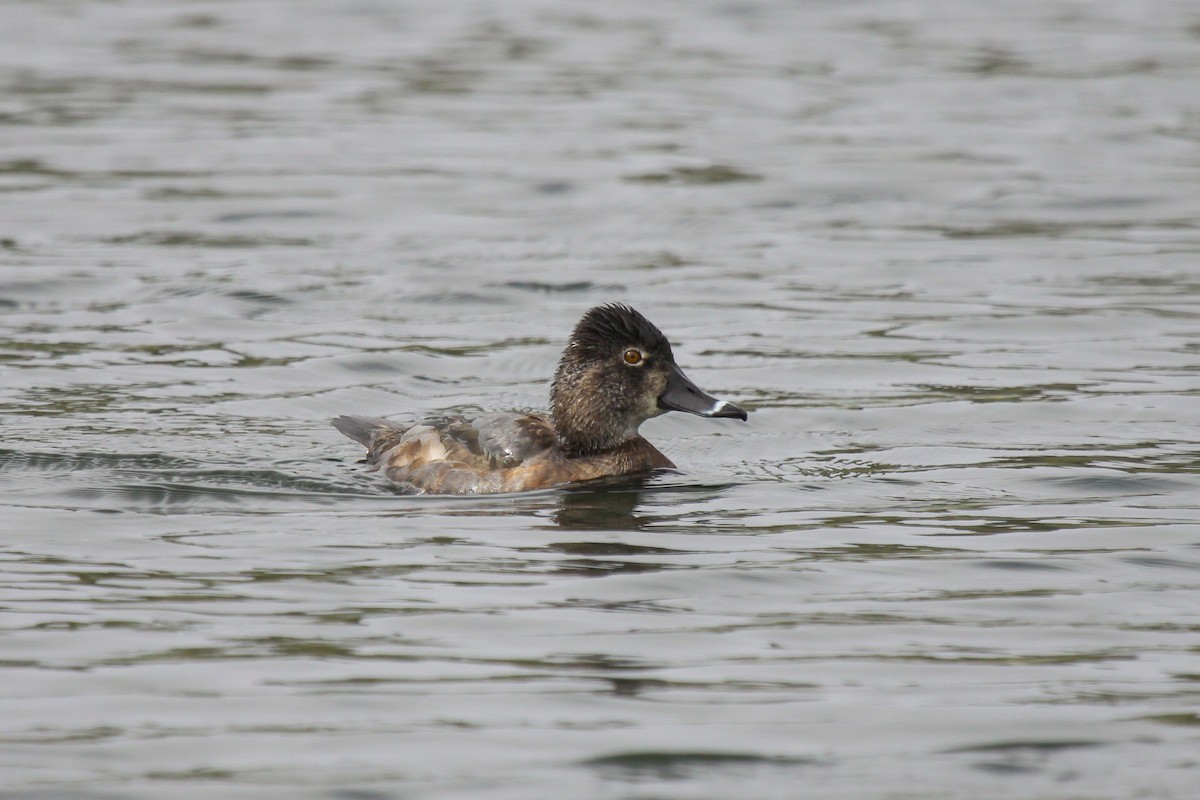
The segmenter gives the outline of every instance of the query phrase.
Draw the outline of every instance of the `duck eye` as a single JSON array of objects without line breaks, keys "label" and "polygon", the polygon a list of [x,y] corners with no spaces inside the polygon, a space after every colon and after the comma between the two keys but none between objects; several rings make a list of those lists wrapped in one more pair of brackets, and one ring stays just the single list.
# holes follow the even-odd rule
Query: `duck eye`
[{"label": "duck eye", "polygon": [[628,365],[635,366],[641,364],[644,359],[644,355],[639,350],[631,348],[625,351],[623,355],[624,362]]}]

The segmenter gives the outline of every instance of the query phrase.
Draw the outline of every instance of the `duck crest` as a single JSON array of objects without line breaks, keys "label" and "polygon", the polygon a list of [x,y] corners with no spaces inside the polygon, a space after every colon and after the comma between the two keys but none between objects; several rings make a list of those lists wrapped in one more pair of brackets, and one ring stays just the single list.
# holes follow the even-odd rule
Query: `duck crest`
[{"label": "duck crest", "polygon": [[573,354],[576,358],[588,355],[605,355],[620,347],[628,345],[640,345],[673,361],[671,346],[665,335],[652,323],[632,307],[617,302],[592,308],[584,315],[574,328],[563,356],[564,362]]}]

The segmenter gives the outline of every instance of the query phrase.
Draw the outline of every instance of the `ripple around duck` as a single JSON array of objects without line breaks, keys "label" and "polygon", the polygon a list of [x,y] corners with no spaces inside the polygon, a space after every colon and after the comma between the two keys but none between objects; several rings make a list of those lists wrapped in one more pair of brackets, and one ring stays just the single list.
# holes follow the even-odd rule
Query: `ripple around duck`
[{"label": "ripple around duck", "polygon": [[362,492],[362,486],[351,482],[324,481],[261,471],[240,472],[232,470],[200,470],[194,474],[178,473],[169,481],[161,481],[149,474],[144,481],[130,483],[113,482],[103,486],[66,488],[43,500],[64,507],[88,508],[110,511],[165,514],[218,512],[233,509],[252,514],[293,511],[308,507],[332,507],[356,499],[360,501],[389,496],[402,496],[406,493],[398,488],[391,491],[384,485],[375,493]]},{"label": "ripple around duck", "polygon": [[136,233],[108,237],[107,242],[116,245],[135,245],[167,248],[244,249],[279,247],[311,247],[314,243],[313,239],[298,237],[286,237],[266,235],[247,235],[213,234],[191,231],[144,231]]},{"label": "ripple around duck", "polygon": [[158,453],[141,453],[125,454],[105,452],[68,451],[64,452],[34,452],[0,448],[0,471],[56,471],[73,472],[100,469],[177,470],[193,469],[197,463],[191,460]]},{"label": "ripple around duck", "polygon": [[[216,467],[198,460],[153,453],[29,452],[9,449],[0,450],[0,473],[28,477],[22,483],[30,492],[30,503],[60,507],[163,514],[234,508],[250,511],[281,510],[307,505],[329,505],[355,498],[365,500],[401,494],[384,482],[364,482],[353,474],[337,477],[297,474],[284,469]],[[68,478],[51,489],[27,479],[45,473],[60,474]]]},{"label": "ripple around duck", "polygon": [[585,762],[585,766],[630,779],[680,780],[700,777],[707,773],[733,773],[764,769],[793,769],[807,767],[822,763],[820,759],[805,757],[775,757],[743,752],[719,751],[692,751],[648,750],[619,753],[593,758]]}]

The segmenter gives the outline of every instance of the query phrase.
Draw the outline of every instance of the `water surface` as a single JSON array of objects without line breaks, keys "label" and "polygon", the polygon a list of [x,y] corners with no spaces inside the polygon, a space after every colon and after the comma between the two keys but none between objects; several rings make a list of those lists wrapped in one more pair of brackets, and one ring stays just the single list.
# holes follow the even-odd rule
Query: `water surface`
[{"label": "water surface", "polygon": [[[1200,337],[1200,14],[1180,3],[674,3],[577,6],[528,0],[493,7],[425,2],[95,2],[5,3],[0,61],[0,556],[0,796],[27,798],[872,798],[1194,798],[1200,783]],[[753,409],[749,423],[669,415],[643,429],[682,469],[634,483],[488,498],[405,498],[362,469],[360,448],[327,425],[329,416],[541,406],[565,334],[589,305],[632,302],[671,336],[679,362],[703,388]]]}]

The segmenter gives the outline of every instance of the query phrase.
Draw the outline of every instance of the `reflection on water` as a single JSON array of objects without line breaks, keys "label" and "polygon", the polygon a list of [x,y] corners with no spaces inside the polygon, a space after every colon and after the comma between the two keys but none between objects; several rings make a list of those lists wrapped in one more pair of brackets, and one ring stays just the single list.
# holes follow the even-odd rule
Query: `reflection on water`
[{"label": "reflection on water", "polygon": [[656,521],[654,517],[637,511],[642,504],[644,490],[651,481],[651,476],[623,476],[618,479],[605,479],[562,491],[553,519],[557,525],[568,530],[641,530]]},{"label": "reflection on water", "polygon": [[563,489],[556,494],[553,519],[557,525],[568,530],[643,530],[666,527],[683,520],[685,515],[667,512],[691,496],[704,501],[731,488],[731,484],[711,481],[702,482],[673,470],[644,475],[630,475],[599,479]]},{"label": "reflection on water", "polygon": [[[1200,197],[1196,14],[1186,3],[925,4],[613,3],[578,10],[533,0],[482,9],[434,3],[245,3],[8,4],[0,63],[0,407],[6,413],[0,452],[0,771],[4,797],[795,797],[797,784],[819,797],[1193,797],[1196,793],[1198,465],[1196,339]],[[590,304],[630,301],[663,327],[693,378],[755,410],[747,424],[664,415],[643,428],[680,471],[513,497],[407,497],[359,464],[360,452],[326,424],[329,416],[541,407],[567,331]]]}]

